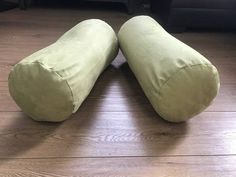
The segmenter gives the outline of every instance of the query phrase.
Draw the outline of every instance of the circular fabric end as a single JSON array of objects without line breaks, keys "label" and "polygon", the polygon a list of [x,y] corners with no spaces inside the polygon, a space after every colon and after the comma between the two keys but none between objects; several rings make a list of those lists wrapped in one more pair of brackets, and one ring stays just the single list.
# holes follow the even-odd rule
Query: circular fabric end
[{"label": "circular fabric end", "polygon": [[219,77],[217,69],[213,65],[207,64],[209,65],[199,64],[200,65],[188,66],[181,69],[176,73],[163,85],[160,91],[160,96],[158,100],[158,105],[157,110],[160,116],[161,116],[166,120],[172,122],[180,122],[185,121],[200,113],[210,105],[212,101],[216,96],[218,92],[220,83],[219,82]]},{"label": "circular fabric end", "polygon": [[35,120],[39,121],[58,122],[62,121],[68,118],[72,114],[73,108],[73,99],[71,90],[65,79],[64,79],[55,72],[47,68],[37,61],[33,63],[23,63],[16,65],[9,75],[9,90],[11,95],[17,104],[22,110],[24,112]]}]

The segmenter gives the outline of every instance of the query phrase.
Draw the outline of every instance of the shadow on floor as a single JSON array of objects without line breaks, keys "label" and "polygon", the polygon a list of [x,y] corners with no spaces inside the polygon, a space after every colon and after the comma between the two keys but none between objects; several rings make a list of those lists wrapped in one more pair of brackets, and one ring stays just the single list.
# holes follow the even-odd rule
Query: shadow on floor
[{"label": "shadow on floor", "polygon": [[[117,68],[111,65],[100,77],[96,83],[91,93],[81,106],[79,110],[67,120],[62,123],[40,123],[33,121],[20,113],[1,130],[6,135],[2,135],[0,155],[2,159],[0,163],[3,164],[8,161],[18,158],[47,158],[92,157],[118,157],[141,156],[163,156],[175,154],[175,147],[179,145],[184,138],[188,130],[187,123],[177,124],[172,124],[165,121],[158,116],[153,109],[146,98],[126,63]],[[57,164],[53,164],[48,168],[52,169],[57,168]],[[115,101],[113,102],[107,102],[107,99]],[[117,103],[116,100],[124,100]]]}]

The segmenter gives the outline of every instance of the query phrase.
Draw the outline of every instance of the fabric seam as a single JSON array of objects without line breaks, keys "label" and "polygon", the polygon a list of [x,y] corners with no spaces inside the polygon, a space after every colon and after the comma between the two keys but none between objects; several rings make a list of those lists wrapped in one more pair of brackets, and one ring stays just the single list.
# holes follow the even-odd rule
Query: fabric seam
[{"label": "fabric seam", "polygon": [[212,65],[213,64],[194,64],[196,65],[185,66],[179,69],[174,73],[161,85],[159,91],[160,89],[159,94],[160,94],[163,87],[167,84],[170,79],[171,79],[182,70],[185,70],[186,68],[190,68],[202,65],[203,66],[207,66],[208,67]]},{"label": "fabric seam", "polygon": [[31,63],[36,63],[40,65],[44,68],[49,70],[56,74],[56,75],[62,79],[64,80],[62,81],[66,81],[65,82],[68,87],[70,91],[72,100],[73,100],[72,105],[72,110],[73,112],[75,107],[74,102],[74,98],[72,90],[67,80],[65,79],[63,79],[63,78],[59,73],[55,71],[51,68],[45,67],[47,66],[42,63],[38,61],[34,61],[34,62]]}]

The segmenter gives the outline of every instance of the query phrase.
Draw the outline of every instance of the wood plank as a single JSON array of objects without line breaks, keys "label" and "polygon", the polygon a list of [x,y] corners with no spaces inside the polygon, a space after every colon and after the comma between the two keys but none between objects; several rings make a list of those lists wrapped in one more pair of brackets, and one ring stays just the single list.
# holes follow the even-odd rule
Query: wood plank
[{"label": "wood plank", "polygon": [[4,160],[0,160],[1,165],[0,168],[0,175],[9,177],[18,176],[37,176],[46,177],[50,176],[57,177],[73,176],[80,177],[143,177],[151,177],[162,176],[168,177],[172,176],[179,177],[194,177],[198,176],[211,177],[218,177],[223,176],[232,177],[236,177],[236,168],[235,164],[236,158],[235,156],[224,156],[220,157],[203,156],[199,157],[161,157],[157,158],[149,157],[142,158],[138,157],[132,158],[86,158],[82,159],[74,158],[38,159],[24,159]]},{"label": "wood plank", "polygon": [[[31,11],[23,11],[15,9],[13,13],[11,12],[6,12],[1,14],[0,23],[1,26],[0,31],[2,35],[7,35],[12,34],[16,35],[27,34],[29,35],[48,32],[48,33],[53,32],[57,33],[58,32],[63,33],[81,21],[87,19],[96,18],[101,19],[111,24],[115,31],[119,31],[120,26],[128,19],[132,17],[120,11],[117,11],[114,13],[110,11],[83,10],[63,9],[49,9],[35,8]],[[55,35],[51,35],[56,39],[58,37]]]},{"label": "wood plank", "polygon": [[94,112],[92,107],[90,112],[78,112],[68,120],[62,123],[40,123],[32,120],[22,113],[18,112],[0,112],[0,158],[36,158],[69,157],[112,157],[135,156],[153,156],[200,155],[229,155],[236,154],[236,112],[226,113],[203,113],[192,119],[186,123],[177,124],[169,123],[161,119],[153,112],[146,111],[136,112]]},{"label": "wood plank", "polygon": [[218,54],[223,54],[232,56],[233,54],[234,58],[236,55],[234,46],[236,45],[236,34],[233,32],[223,32],[225,33],[219,32],[187,32],[179,34],[174,34],[175,37],[189,45],[197,50],[202,52],[205,55],[210,58],[212,57],[210,56],[219,57]]},{"label": "wood plank", "polygon": [[0,82],[7,82],[8,78],[8,76],[12,67],[12,65],[8,64],[0,64]]},{"label": "wood plank", "polygon": [[[0,31],[1,36],[0,41],[0,50],[2,59],[0,61],[2,63],[14,64],[21,59],[55,41],[59,36],[82,20],[95,17],[107,21],[114,29],[117,32],[122,24],[128,19],[132,17],[122,12],[111,13],[110,11],[96,11],[92,10],[85,11],[69,9],[46,9],[36,8],[31,11],[21,11],[16,9],[13,11],[9,11],[1,14],[0,23],[1,26]],[[211,32],[197,33],[187,32],[182,34],[174,34],[174,36],[193,47],[214,62],[215,58],[221,58],[220,61],[224,63],[226,58],[236,57],[235,42],[236,37],[235,33],[227,33]]]}]

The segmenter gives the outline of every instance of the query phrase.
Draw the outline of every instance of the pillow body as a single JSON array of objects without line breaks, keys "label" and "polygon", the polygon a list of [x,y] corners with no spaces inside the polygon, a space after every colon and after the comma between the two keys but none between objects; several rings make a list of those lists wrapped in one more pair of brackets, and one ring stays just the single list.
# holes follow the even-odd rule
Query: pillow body
[{"label": "pillow body", "polygon": [[185,121],[201,112],[208,107],[217,94],[220,87],[218,71],[206,58],[193,49],[169,34],[153,19],[147,16],[137,16],[127,21],[121,28],[118,34],[119,43],[123,53],[131,69],[135,75],[145,94],[158,114],[167,121],[174,122],[178,122]]},{"label": "pillow body", "polygon": [[53,44],[27,57],[14,66],[9,75],[9,90],[11,95],[17,104],[24,112],[35,120],[40,121],[59,122],[64,120],[77,111],[81,104],[90,92],[100,74],[116,56],[118,52],[118,41],[115,33],[109,25],[103,21],[96,19],[90,19],[80,23],[71,29],[62,36]]}]

